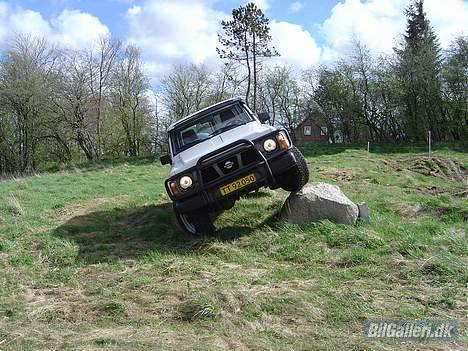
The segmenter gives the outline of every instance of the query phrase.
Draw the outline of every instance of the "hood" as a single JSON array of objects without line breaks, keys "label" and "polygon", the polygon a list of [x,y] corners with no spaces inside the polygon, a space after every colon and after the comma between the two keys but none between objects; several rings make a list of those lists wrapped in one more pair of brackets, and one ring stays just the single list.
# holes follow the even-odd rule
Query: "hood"
[{"label": "hood", "polygon": [[252,121],[252,122],[246,124],[232,129],[197,144],[178,154],[173,158],[170,176],[177,174],[196,165],[198,161],[201,157],[218,149],[241,139],[252,140],[256,139],[277,129],[271,126]]}]

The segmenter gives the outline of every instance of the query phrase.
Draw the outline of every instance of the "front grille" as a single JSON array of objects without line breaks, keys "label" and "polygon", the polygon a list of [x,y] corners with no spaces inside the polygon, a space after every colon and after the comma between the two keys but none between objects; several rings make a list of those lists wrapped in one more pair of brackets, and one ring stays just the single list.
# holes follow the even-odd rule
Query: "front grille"
[{"label": "front grille", "polygon": [[[201,172],[203,183],[206,184],[214,181],[219,178],[223,175],[227,175],[236,171],[244,167],[251,165],[256,162],[260,160],[257,151],[253,148],[249,148],[243,151],[232,154],[228,157],[219,162],[213,163],[202,168]],[[211,157],[216,159],[216,156]]]},{"label": "front grille", "polygon": [[250,149],[241,153],[241,158],[243,166],[246,166],[258,161],[259,161],[259,156],[257,152],[253,149]]},{"label": "front grille", "polygon": [[202,178],[204,183],[208,183],[213,181],[217,179],[219,176],[218,172],[213,168],[215,167],[207,167],[203,169],[202,170]]}]

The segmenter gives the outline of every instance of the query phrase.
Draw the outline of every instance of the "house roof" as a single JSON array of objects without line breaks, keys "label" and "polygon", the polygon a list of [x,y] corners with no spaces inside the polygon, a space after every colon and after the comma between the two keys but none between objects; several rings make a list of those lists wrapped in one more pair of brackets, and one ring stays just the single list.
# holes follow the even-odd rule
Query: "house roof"
[{"label": "house roof", "polygon": [[311,124],[312,123],[323,126],[326,125],[326,118],[324,114],[321,111],[317,110],[311,113],[299,123],[296,129],[302,127],[306,121],[311,120]]}]

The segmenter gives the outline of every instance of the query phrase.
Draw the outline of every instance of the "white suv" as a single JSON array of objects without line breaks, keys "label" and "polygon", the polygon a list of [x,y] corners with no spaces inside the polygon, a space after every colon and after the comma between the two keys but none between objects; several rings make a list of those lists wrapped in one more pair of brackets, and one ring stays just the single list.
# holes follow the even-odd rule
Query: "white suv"
[{"label": "white suv", "polygon": [[241,195],[254,191],[264,186],[273,189],[280,188],[293,192],[300,190],[308,181],[309,173],[304,157],[298,149],[292,145],[288,132],[262,123],[269,120],[269,115],[265,113],[255,115],[239,97],[224,101],[203,109],[176,122],[169,127],[169,154],[160,157],[161,164],[171,164],[170,176],[165,182],[166,189],[172,201],[176,217],[182,229],[193,235],[211,235],[214,231],[213,221],[217,214],[224,210],[232,208]]}]

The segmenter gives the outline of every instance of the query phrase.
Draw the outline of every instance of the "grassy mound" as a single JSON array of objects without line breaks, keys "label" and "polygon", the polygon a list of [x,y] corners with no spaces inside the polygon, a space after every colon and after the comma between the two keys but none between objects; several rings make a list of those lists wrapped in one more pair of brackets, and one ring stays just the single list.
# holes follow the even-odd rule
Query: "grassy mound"
[{"label": "grassy mound", "polygon": [[449,158],[443,157],[417,156],[417,157],[404,158],[403,161],[407,164],[409,169],[416,172],[424,175],[438,177],[451,180],[459,181],[468,184],[468,170],[455,160]]}]

